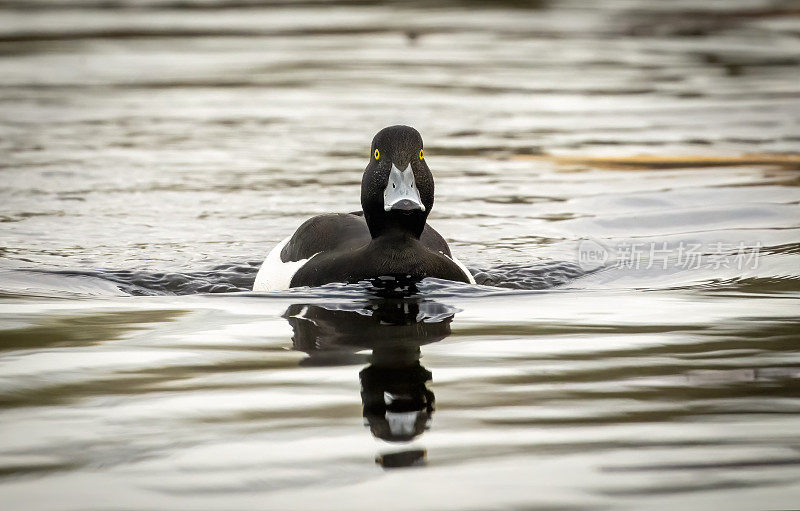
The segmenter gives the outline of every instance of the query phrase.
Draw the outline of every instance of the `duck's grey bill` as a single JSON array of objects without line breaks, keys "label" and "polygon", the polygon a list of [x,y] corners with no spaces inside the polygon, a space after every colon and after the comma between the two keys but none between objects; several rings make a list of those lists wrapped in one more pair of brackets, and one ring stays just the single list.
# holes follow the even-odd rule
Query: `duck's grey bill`
[{"label": "duck's grey bill", "polygon": [[418,210],[425,211],[425,207],[421,201],[419,192],[415,182],[414,175],[410,165],[404,170],[400,170],[393,164],[386,187],[384,191],[384,211],[397,210],[401,210],[405,211]]}]

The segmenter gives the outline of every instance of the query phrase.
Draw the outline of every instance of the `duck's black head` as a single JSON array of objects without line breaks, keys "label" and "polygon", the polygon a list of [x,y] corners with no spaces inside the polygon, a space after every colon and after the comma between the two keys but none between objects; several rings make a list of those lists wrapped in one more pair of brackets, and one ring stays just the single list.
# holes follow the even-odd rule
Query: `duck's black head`
[{"label": "duck's black head", "polygon": [[425,161],[422,138],[418,131],[408,126],[398,125],[385,128],[377,133],[372,142],[370,160],[363,175],[361,187],[361,202],[366,220],[373,238],[392,232],[407,233],[417,238],[421,235],[428,215],[434,203],[434,184],[433,177]]}]

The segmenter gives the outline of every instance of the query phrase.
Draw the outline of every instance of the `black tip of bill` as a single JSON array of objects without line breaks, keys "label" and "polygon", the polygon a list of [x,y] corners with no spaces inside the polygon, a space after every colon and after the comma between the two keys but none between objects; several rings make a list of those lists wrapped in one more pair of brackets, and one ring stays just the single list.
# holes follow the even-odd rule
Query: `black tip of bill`
[{"label": "black tip of bill", "polygon": [[403,199],[396,202],[391,206],[391,210],[402,211],[409,211],[422,210],[421,204],[418,203],[409,199]]}]

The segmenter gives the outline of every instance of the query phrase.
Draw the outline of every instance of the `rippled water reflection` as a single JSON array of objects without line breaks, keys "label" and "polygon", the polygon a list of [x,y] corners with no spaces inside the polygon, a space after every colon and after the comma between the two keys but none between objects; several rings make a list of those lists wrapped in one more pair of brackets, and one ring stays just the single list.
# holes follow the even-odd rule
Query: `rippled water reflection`
[{"label": "rippled water reflection", "polygon": [[[798,185],[800,15],[794,2],[504,2],[490,8],[456,0],[431,8],[420,2],[225,2],[31,2],[0,1],[0,111],[0,507],[12,509],[676,509],[788,509],[800,502],[798,417],[800,413]],[[477,277],[478,287],[431,280],[398,295],[366,283],[257,295],[249,292],[263,254],[311,214],[358,209],[358,187],[373,133],[394,122],[419,128],[438,190],[430,221]]]}]

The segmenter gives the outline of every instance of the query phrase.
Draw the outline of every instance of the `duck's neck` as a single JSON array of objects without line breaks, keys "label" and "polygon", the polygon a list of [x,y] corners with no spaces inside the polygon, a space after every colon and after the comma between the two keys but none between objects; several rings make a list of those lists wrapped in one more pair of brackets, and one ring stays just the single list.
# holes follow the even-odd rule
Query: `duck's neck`
[{"label": "duck's neck", "polygon": [[381,238],[387,236],[397,240],[407,236],[413,237],[419,239],[424,229],[427,217],[427,213],[422,211],[402,212],[394,211],[384,212],[381,204],[380,208],[375,208],[363,207],[364,215],[371,235],[373,239]]},{"label": "duck's neck", "polygon": [[419,238],[412,233],[405,230],[395,229],[391,229],[383,232],[379,235],[373,237],[370,244],[374,249],[378,249],[392,251],[399,251],[419,243]]}]

